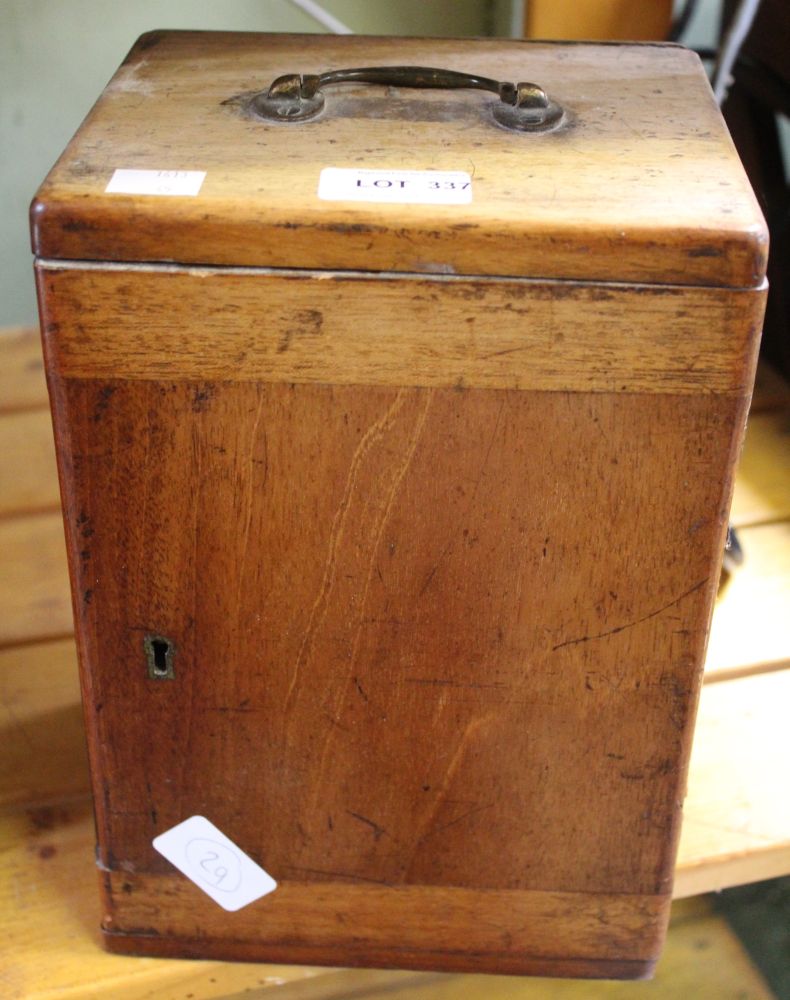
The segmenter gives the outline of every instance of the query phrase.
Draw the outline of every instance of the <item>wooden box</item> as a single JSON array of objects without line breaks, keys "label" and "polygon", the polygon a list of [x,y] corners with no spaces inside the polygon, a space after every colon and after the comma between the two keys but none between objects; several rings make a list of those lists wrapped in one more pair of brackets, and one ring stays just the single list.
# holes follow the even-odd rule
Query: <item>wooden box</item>
[{"label": "wooden box", "polygon": [[[665,933],[695,707],[764,305],[765,227],[695,55],[676,46],[152,32],[139,41],[40,190],[31,210],[42,327],[56,435],[94,789],[105,940],[112,950],[144,954],[576,976],[649,976]],[[192,816],[204,816],[279,883],[272,893],[229,913],[153,848],[152,839]],[[377,73],[317,90],[313,73],[399,64],[445,68],[545,87],[499,88],[498,94],[406,86],[442,82],[437,75]]]}]

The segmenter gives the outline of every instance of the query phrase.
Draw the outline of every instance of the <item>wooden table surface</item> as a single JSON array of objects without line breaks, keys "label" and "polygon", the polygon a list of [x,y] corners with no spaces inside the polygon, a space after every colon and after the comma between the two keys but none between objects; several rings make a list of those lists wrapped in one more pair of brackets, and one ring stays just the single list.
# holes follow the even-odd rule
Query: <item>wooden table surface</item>
[{"label": "wooden table surface", "polygon": [[[455,976],[129,958],[107,955],[98,946],[99,905],[92,859],[93,828],[79,696],[71,610],[50,420],[37,333],[26,329],[0,330],[0,848],[0,995],[14,997],[209,998],[259,994],[297,1000],[380,996],[419,1000],[454,998],[635,996],[633,984],[598,984],[472,976]],[[677,899],[790,872],[790,798],[786,790],[790,744],[785,708],[790,699],[790,631],[787,609],[790,586],[790,399],[786,385],[768,370],[760,372],[732,513],[747,559],[720,595],[715,613],[694,747],[675,887]],[[771,997],[739,945],[705,901],[691,900],[677,909],[655,987],[658,996]]]}]

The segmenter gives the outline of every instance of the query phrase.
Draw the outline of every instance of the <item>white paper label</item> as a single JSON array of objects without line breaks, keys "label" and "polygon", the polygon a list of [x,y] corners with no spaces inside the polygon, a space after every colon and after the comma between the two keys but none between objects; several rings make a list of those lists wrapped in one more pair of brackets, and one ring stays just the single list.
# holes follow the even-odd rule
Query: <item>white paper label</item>
[{"label": "white paper label", "polygon": [[323,200],[410,204],[469,204],[472,200],[472,184],[470,175],[462,171],[404,170],[340,168],[327,167],[321,170],[317,196]]},{"label": "white paper label", "polygon": [[153,839],[153,847],[225,910],[236,911],[277,888],[277,882],[205,817],[195,815]]},{"label": "white paper label", "polygon": [[105,189],[105,193],[158,195],[163,196],[197,196],[206,175],[205,171],[129,169],[116,169],[110,181]]}]

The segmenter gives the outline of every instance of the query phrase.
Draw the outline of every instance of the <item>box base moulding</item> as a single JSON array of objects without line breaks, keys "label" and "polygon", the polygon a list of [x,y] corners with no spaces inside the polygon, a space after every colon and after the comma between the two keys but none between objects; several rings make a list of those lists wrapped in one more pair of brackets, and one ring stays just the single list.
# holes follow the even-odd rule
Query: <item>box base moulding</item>
[{"label": "box base moulding", "polygon": [[[607,894],[529,890],[473,890],[451,887],[354,885],[346,882],[285,883],[267,897],[235,913],[226,913],[184,878],[113,871],[100,873],[106,907],[103,925],[105,947],[116,953],[323,965],[333,965],[591,978],[636,979],[652,977],[669,915],[670,895]],[[304,926],[311,926],[310,943],[304,941]]]}]

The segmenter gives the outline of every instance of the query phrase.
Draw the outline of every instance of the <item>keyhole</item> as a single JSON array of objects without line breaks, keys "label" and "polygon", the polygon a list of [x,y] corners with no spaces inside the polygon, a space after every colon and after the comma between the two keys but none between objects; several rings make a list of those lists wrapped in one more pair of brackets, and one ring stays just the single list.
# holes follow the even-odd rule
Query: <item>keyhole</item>
[{"label": "keyhole", "polygon": [[147,663],[149,677],[153,679],[174,679],[173,663],[174,649],[173,643],[168,639],[160,635],[147,635],[144,639],[144,647]]},{"label": "keyhole", "polygon": [[166,659],[169,648],[169,644],[162,640],[154,639],[152,644],[154,659],[154,668],[157,673],[165,673],[167,669]]}]

